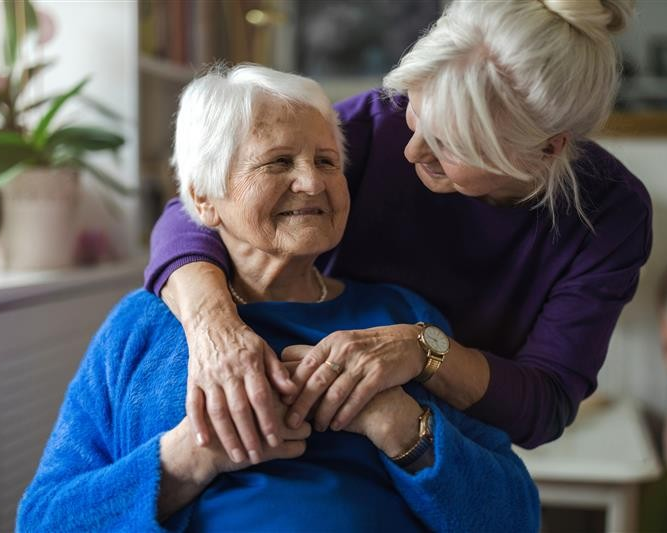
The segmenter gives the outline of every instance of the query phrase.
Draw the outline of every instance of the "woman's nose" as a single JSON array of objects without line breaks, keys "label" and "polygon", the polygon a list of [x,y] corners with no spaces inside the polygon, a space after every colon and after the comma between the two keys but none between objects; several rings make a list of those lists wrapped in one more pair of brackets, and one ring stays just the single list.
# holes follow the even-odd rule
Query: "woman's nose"
[{"label": "woman's nose", "polygon": [[405,158],[411,163],[428,162],[436,159],[435,156],[423,137],[420,132],[415,132],[405,147],[404,152]]},{"label": "woman's nose", "polygon": [[295,169],[295,176],[292,182],[291,187],[292,192],[297,193],[305,193],[309,195],[316,195],[324,191],[326,187],[324,180],[315,167],[310,165],[301,167]]}]

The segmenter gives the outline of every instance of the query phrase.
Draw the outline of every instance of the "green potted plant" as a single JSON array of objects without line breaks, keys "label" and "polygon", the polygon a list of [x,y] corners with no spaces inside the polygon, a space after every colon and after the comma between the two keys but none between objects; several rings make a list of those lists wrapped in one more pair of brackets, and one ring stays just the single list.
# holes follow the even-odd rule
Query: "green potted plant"
[{"label": "green potted plant", "polygon": [[84,79],[62,94],[46,96],[34,101],[26,101],[26,86],[53,62],[32,63],[26,59],[26,49],[31,45],[38,45],[40,28],[38,15],[29,0],[4,0],[5,27],[4,50],[4,65],[0,71],[0,185],[2,194],[3,242],[7,266],[12,269],[39,269],[69,266],[73,258],[75,213],[79,191],[79,174],[83,169],[116,193],[129,194],[131,190],[85,158],[92,152],[109,151],[116,153],[124,142],[123,137],[103,128],[85,125],[64,124],[56,125],[55,119],[65,104],[78,97],[104,114],[113,116],[112,112],[91,100],[82,98],[81,92],[88,80]]}]

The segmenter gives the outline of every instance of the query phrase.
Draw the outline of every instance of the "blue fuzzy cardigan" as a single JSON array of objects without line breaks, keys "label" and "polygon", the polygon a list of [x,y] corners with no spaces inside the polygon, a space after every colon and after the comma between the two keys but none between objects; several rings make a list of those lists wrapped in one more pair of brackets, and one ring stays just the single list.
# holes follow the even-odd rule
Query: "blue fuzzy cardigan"
[{"label": "blue fuzzy cardigan", "polygon": [[[535,487],[520,459],[512,452],[507,434],[470,418],[434,398],[420,386],[409,384],[405,388],[421,403],[433,407],[435,464],[413,475],[396,466],[362,437],[345,432],[314,434],[303,457],[289,461],[273,461],[233,475],[222,475],[192,504],[161,525],[156,520],[156,505],[160,480],[159,437],[183,419],[188,350],[181,326],[158,298],[140,289],[118,304],[94,338],[69,389],[35,477],[21,501],[17,521],[18,532],[59,531],[92,531],[237,530],[355,530],[362,531],[396,529],[466,532],[537,531],[539,527],[539,501]],[[240,306],[241,316],[279,352],[289,344],[313,344],[332,331],[423,320],[449,327],[439,313],[416,294],[394,286],[349,283],[340,297],[322,304],[271,302]],[[268,503],[288,497],[290,512],[261,513]],[[313,499],[314,488],[333,491],[325,502]],[[361,460],[364,474],[354,465]]]}]

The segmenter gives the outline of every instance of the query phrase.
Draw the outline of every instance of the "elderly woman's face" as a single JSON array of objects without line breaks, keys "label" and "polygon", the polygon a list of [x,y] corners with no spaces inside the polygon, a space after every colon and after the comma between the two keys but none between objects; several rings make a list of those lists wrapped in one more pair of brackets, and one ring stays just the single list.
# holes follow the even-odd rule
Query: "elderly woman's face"
[{"label": "elderly woman's face", "polygon": [[349,209],[349,196],[342,168],[342,159],[337,147],[331,125],[316,109],[309,107],[297,107],[289,109],[281,103],[267,100],[257,106],[249,133],[241,143],[232,166],[225,196],[213,202],[220,219],[219,229],[226,243],[232,239],[270,254],[291,255],[316,255],[335,247],[342,237]]}]

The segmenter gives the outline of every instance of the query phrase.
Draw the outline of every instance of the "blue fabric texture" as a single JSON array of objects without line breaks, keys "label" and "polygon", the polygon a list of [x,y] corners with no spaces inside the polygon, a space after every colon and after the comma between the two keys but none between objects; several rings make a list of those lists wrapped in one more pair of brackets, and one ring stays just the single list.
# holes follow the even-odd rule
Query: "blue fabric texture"
[{"label": "blue fabric texture", "polygon": [[[162,302],[153,295],[141,289],[121,300],[94,338],[69,389],[33,482],[27,489],[19,507],[16,529],[21,533],[45,531],[381,531],[538,531],[540,510],[537,491],[520,459],[512,452],[508,435],[450,408],[415,383],[404,387],[418,401],[433,408],[435,464],[412,475],[395,465],[364,437],[343,431],[315,433],[309,438],[306,453],[299,459],[267,462],[241,471],[219,475],[191,506],[186,507],[161,526],[155,519],[160,479],[159,437],[178,424],[185,415],[188,348],[181,326]],[[314,344],[333,331],[423,321],[450,328],[440,313],[413,292],[391,285],[373,285],[347,281],[343,295],[322,304],[267,302],[239,306],[240,316],[278,352],[290,344]]]}]

